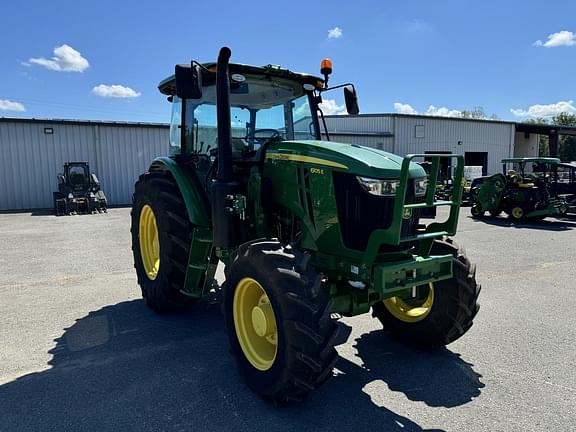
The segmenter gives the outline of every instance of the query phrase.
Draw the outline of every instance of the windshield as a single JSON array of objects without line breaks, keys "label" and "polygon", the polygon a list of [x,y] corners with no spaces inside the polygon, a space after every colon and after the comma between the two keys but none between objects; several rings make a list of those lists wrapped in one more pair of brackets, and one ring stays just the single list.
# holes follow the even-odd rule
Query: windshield
[{"label": "windshield", "polygon": [[[231,125],[233,154],[256,150],[268,140],[307,140],[316,139],[316,132],[308,95],[299,83],[285,80],[267,79],[260,77],[254,77],[239,84],[231,84]],[[203,88],[203,96],[201,100],[189,99],[183,104],[184,130],[184,153],[213,153],[217,146],[217,113],[215,101],[215,86]],[[174,102],[180,103],[175,97]]]}]

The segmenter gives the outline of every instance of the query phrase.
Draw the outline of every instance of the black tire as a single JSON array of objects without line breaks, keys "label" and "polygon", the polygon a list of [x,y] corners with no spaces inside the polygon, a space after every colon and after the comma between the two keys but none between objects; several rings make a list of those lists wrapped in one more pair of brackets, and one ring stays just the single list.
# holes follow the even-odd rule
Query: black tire
[{"label": "black tire", "polygon": [[471,208],[471,214],[473,218],[482,218],[484,215],[484,211],[479,203],[475,203]]},{"label": "black tire", "polygon": [[478,298],[481,288],[475,278],[476,268],[470,262],[461,248],[449,238],[441,240],[436,240],[432,249],[432,254],[443,255],[451,254],[453,258],[453,278],[434,283],[434,301],[428,315],[420,321],[413,323],[404,322],[392,315],[382,301],[373,306],[373,316],[377,318],[382,322],[385,332],[392,337],[407,344],[423,347],[437,347],[446,345],[458,339],[469,330],[479,309]]},{"label": "black tire", "polygon": [[[332,371],[338,357],[334,347],[337,339],[337,326],[330,316],[332,301],[322,289],[322,277],[308,264],[310,256],[289,246],[283,246],[277,241],[260,240],[240,247],[233,261],[226,269],[226,277],[223,308],[227,330],[232,352],[236,358],[240,373],[253,391],[265,399],[278,404],[300,402],[332,376]],[[258,282],[266,292],[272,306],[276,318],[277,338],[277,353],[270,367],[266,370],[260,370],[253,366],[246,357],[239,342],[235,326],[233,304],[238,284],[245,278],[251,278]]]},{"label": "black tire", "polygon": [[[150,308],[159,313],[168,312],[191,305],[197,300],[180,292],[184,285],[185,275],[191,240],[192,227],[189,221],[185,205],[176,182],[170,174],[160,173],[146,173],[141,175],[135,186],[131,216],[132,247],[135,267],[139,284],[141,288],[143,297]],[[156,219],[160,248],[160,264],[156,278],[152,280],[148,276],[142,261],[139,238],[139,225],[141,210],[146,204],[152,208]]]}]

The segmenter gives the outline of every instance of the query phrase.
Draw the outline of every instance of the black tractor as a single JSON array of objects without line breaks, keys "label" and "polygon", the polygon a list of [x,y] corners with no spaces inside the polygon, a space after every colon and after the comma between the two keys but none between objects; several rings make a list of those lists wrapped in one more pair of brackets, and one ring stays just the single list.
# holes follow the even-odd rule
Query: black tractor
[{"label": "black tractor", "polygon": [[58,192],[53,192],[54,210],[56,216],[75,214],[89,214],[97,212],[99,213],[107,211],[107,200],[100,186],[100,182],[94,173],[91,173],[87,162],[66,162],[64,165],[63,173],[58,174]]}]

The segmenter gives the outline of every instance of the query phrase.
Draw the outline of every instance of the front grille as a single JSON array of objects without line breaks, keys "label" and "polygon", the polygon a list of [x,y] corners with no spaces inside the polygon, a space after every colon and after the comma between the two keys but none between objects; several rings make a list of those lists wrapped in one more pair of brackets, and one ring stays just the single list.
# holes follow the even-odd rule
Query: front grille
[{"label": "front grille", "polygon": [[[370,194],[364,190],[357,180],[355,175],[338,172],[333,173],[339,221],[343,243],[347,248],[365,251],[370,236],[375,229],[387,229],[391,226],[395,199],[394,197],[383,197]],[[415,235],[419,221],[419,210],[413,210],[411,218],[402,222],[402,236]],[[409,180],[406,199],[406,203],[415,203],[413,180]],[[405,249],[405,245],[400,247],[388,247],[382,248],[382,252],[401,249]]]}]

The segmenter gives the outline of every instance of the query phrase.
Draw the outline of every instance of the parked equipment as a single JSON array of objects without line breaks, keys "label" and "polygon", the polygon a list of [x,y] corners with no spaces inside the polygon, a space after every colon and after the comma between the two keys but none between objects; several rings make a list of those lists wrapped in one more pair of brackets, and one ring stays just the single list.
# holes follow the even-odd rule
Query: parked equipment
[{"label": "parked equipment", "polygon": [[550,191],[550,175],[542,175],[542,168],[547,166],[546,172],[560,163],[560,159],[552,158],[511,158],[502,160],[503,168],[503,174],[497,174],[478,178],[473,181],[471,194],[472,202],[471,214],[474,218],[483,217],[487,210],[492,216],[497,216],[504,212],[508,214],[513,220],[523,220],[527,219],[538,220],[550,216],[566,213],[567,206],[564,199],[553,196]]},{"label": "parked equipment", "polygon": [[75,214],[102,212],[107,212],[107,201],[103,191],[101,189],[99,181],[95,174],[90,172],[89,166],[87,162],[65,162],[62,174],[58,174],[58,192],[53,192],[54,211],[57,216]]},{"label": "parked equipment", "polygon": [[566,211],[569,213],[576,213],[576,162],[570,163],[562,163],[552,166],[550,177],[550,190],[552,195],[566,201],[568,206]]},{"label": "parked equipment", "polygon": [[[333,65],[326,58],[321,65],[322,78],[293,72],[276,66],[259,67],[228,63],[232,51],[222,47],[216,63],[176,65],[175,74],[160,83],[159,88],[173,105],[171,145],[175,156],[156,158],[135,185],[132,215],[132,247],[137,275],[144,299],[150,308],[162,312],[193,303],[211,290],[218,260],[225,264],[226,281],[223,287],[223,312],[230,344],[241,374],[256,393],[277,403],[300,401],[329,378],[337,358],[338,327],[330,314],[355,315],[370,311],[383,323],[386,331],[404,342],[424,346],[443,346],[461,337],[471,326],[478,309],[477,299],[480,289],[475,279],[475,269],[462,250],[448,237],[456,233],[464,162],[460,155],[425,155],[432,160],[429,181],[413,154],[403,158],[379,150],[321,140],[319,105],[325,92],[343,87],[348,113],[359,113],[354,85],[327,86]],[[454,200],[438,202],[434,197],[440,161],[447,157],[457,160]],[[420,209],[446,205],[451,210],[445,223],[420,224]]]}]

